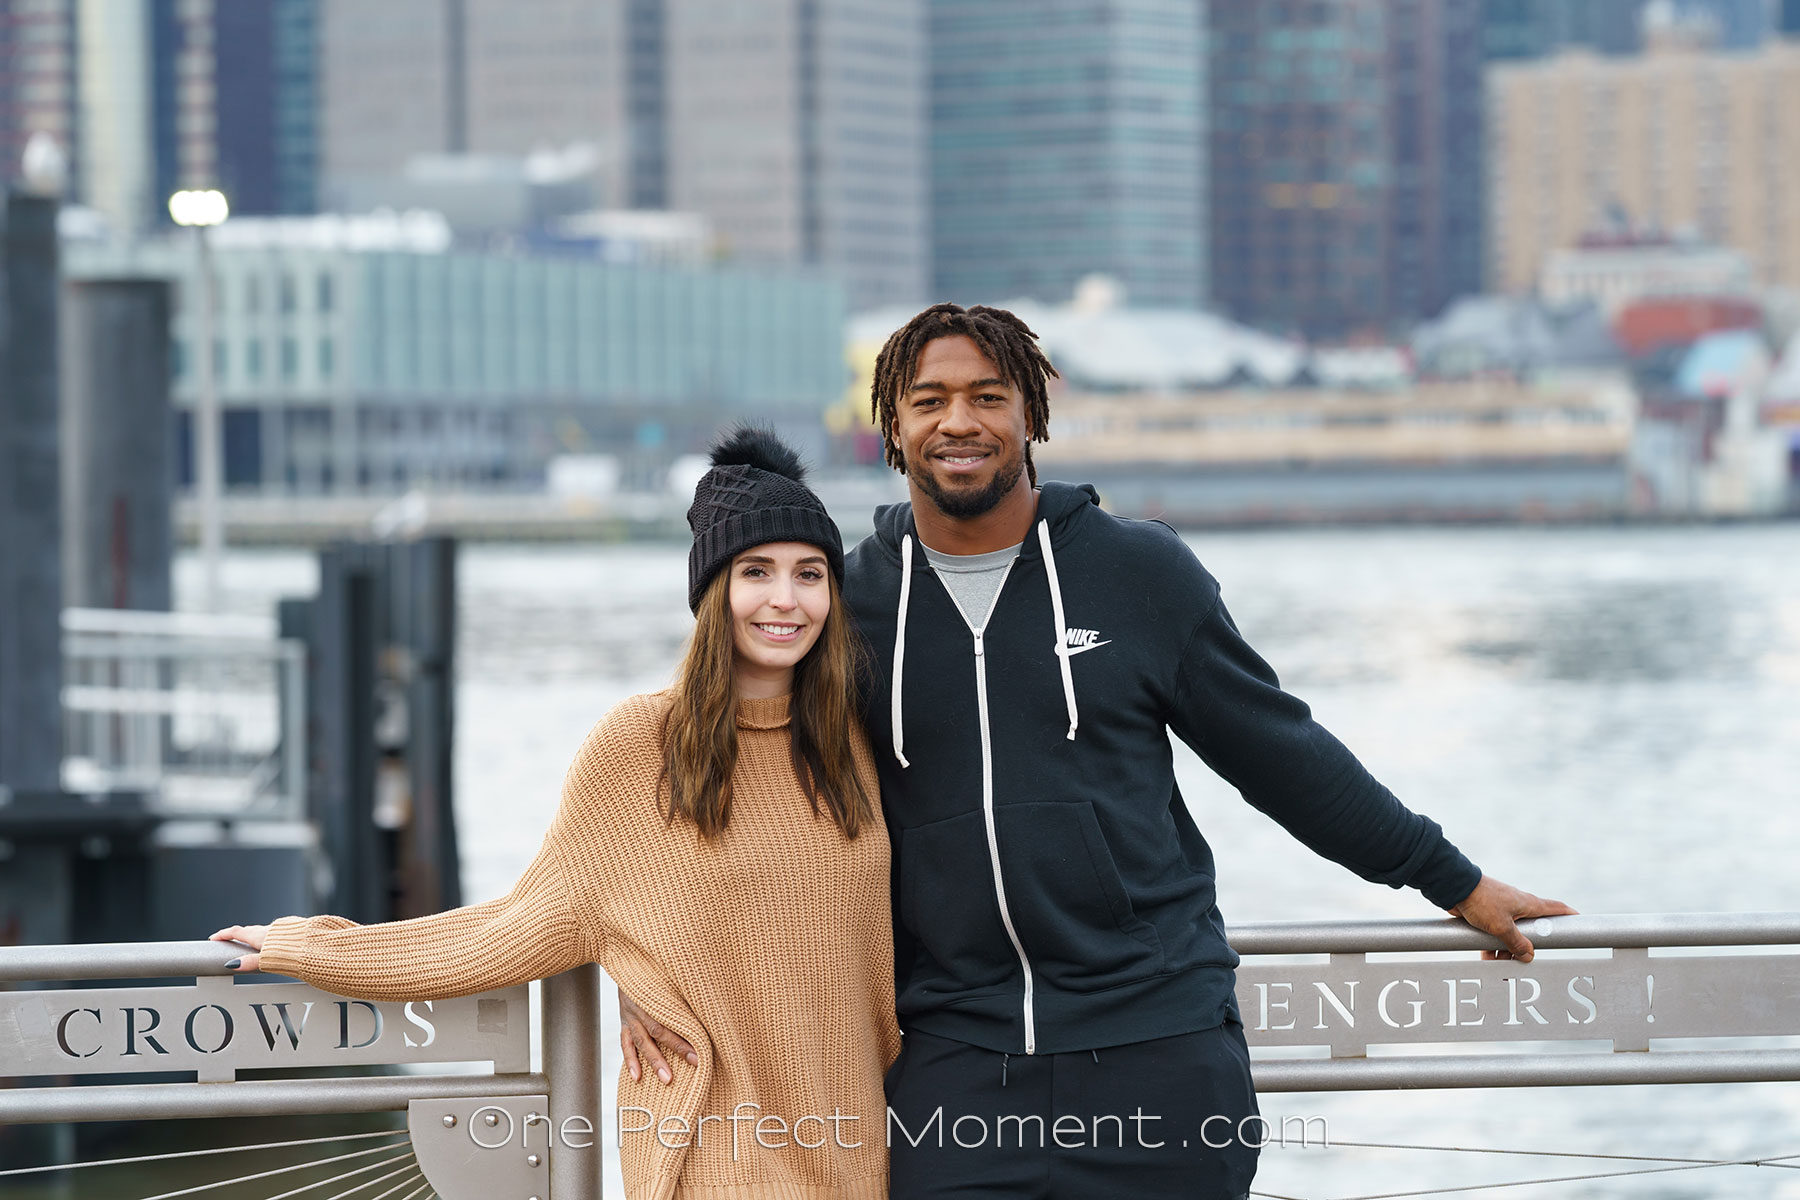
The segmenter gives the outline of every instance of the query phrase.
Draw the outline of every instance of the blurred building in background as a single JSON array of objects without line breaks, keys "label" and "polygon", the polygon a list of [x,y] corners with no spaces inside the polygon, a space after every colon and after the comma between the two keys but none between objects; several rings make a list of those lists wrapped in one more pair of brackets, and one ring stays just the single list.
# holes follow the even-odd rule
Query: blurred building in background
[{"label": "blurred building in background", "polygon": [[153,41],[154,16],[146,0],[91,0],[76,5],[76,38],[77,124],[75,152],[78,200],[101,213],[122,236],[132,237],[156,220],[158,211]]},{"label": "blurred building in background", "polygon": [[1609,318],[1634,301],[1656,297],[1698,297],[1749,298],[1756,290],[1755,273],[1747,257],[1738,251],[1702,243],[1674,241],[1665,236],[1587,235],[1576,246],[1552,251],[1545,258],[1537,288],[1538,295],[1553,305],[1591,299]]},{"label": "blurred building in background", "polygon": [[1703,28],[1710,43],[1724,49],[1749,50],[1759,47],[1771,36],[1775,5],[1788,4],[1787,0],[1700,0],[1484,0],[1484,43],[1489,59],[1539,58],[1566,47],[1582,47],[1607,56],[1639,53],[1646,44],[1646,27],[1674,23]]},{"label": "blurred building in background", "polygon": [[[77,166],[73,198],[101,213],[119,236],[132,237],[163,224],[166,198],[180,188],[218,187],[228,191],[234,211],[247,214],[306,213],[315,208],[317,160],[317,0],[82,0],[67,5],[75,14],[67,75],[78,97],[70,139]],[[32,6],[40,37],[61,26],[44,15],[58,10],[62,0]]]},{"label": "blurred building in background", "polygon": [[1203,301],[1206,282],[1206,105],[1203,6],[1195,0],[1135,0],[1126,4],[1082,5],[1025,0],[932,0],[930,37],[932,277],[935,297],[969,303],[1029,298],[1045,302],[1068,299],[1080,278],[1099,271],[1117,281],[1135,304],[1195,308]]},{"label": "blurred building in background", "polygon": [[1800,284],[1800,102],[1800,45],[1778,42],[1751,53],[1725,54],[1676,40],[1631,60],[1571,52],[1535,62],[1497,64],[1490,69],[1489,184],[1490,280],[1504,291],[1522,291],[1534,286],[1550,252],[1577,245],[1587,233],[1606,227],[1681,234],[1747,254],[1760,283]]},{"label": "blurred building in background", "polygon": [[1348,0],[1332,4],[1219,4],[1211,7],[1211,256],[1216,304],[1240,321],[1326,337],[1385,331],[1438,312],[1455,297],[1481,289],[1482,33],[1478,0]]},{"label": "blurred building in background", "polygon": [[594,211],[626,212],[605,206],[608,188],[602,161],[592,143],[575,143],[558,150],[545,150],[522,156],[499,154],[424,154],[412,156],[398,171],[339,176],[330,183],[331,210],[348,213],[424,210],[441,214],[462,242],[484,246],[541,240],[563,218]]},{"label": "blurred building in background", "polygon": [[662,0],[664,150],[668,207],[702,214],[713,223],[728,257],[748,262],[808,265],[825,269],[841,280],[854,310],[925,299],[929,271],[924,0]]},{"label": "blurred building in background", "polygon": [[0,0],[0,188],[20,181],[26,147],[35,134],[42,145],[50,138],[61,153],[66,177],[71,164],[77,125],[75,0]]},{"label": "blurred building in background", "polygon": [[[1407,484],[1361,512],[1428,511],[1434,488],[1459,512],[1723,511],[1765,504],[1769,423],[1792,425],[1793,401],[1770,404],[1754,340],[1774,359],[1800,318],[1800,0],[1121,0],[68,0],[0,0],[0,179],[63,192],[73,272],[188,278],[197,244],[172,237],[165,202],[176,188],[220,187],[233,217],[210,235],[223,287],[216,345],[197,347],[194,297],[175,312],[182,421],[206,354],[218,370],[233,495],[389,496],[398,491],[654,490],[720,421],[755,412],[844,464],[880,461],[861,378],[885,332],[932,298],[1015,306],[1066,373],[1060,426],[1117,438],[1106,468],[1127,479],[1126,442],[1186,430],[1155,469],[1240,472],[1220,502],[1273,512],[1262,488],[1296,486],[1282,455],[1318,464],[1335,481],[1306,490],[1305,513],[1368,500],[1391,463],[1408,463]],[[1108,405],[1115,394],[1156,400],[1149,426]],[[1482,474],[1482,500],[1449,479],[1460,470]],[[1800,497],[1800,434],[1787,471]]]},{"label": "blurred building in background", "polygon": [[1486,0],[1483,17],[1485,50],[1490,59],[1537,58],[1567,46],[1582,46],[1603,54],[1628,54],[1638,50],[1640,14],[1646,0],[1511,0]]},{"label": "blurred building in background", "polygon": [[715,231],[720,256],[750,264],[819,267],[839,277],[855,307],[920,300],[925,294],[929,252],[926,229],[923,0],[872,0],[827,4],[750,0],[636,0],[610,5],[571,0],[401,0],[371,8],[357,0],[327,0],[324,81],[325,172],[333,207],[354,207],[425,175],[454,175],[456,156],[517,158],[576,148],[592,160],[594,208],[667,208],[702,215]]},{"label": "blurred building in background", "polygon": [[1409,344],[1416,372],[1423,379],[1509,378],[1528,381],[1576,372],[1625,372],[1627,359],[1600,307],[1591,301],[1548,303],[1537,298],[1484,295],[1457,300],[1437,319],[1422,324],[1413,331]]},{"label": "blurred building in background", "polygon": [[[168,193],[180,187],[212,186],[226,191],[234,212],[246,215],[307,214],[318,205],[319,131],[319,0],[213,0],[211,18],[196,33],[203,46],[210,43],[210,56],[198,46],[191,56],[202,79],[210,72],[212,104],[188,115],[191,125],[176,127],[176,173],[161,172]],[[212,162],[209,172],[204,159],[210,141]]]},{"label": "blurred building in background", "polygon": [[[455,252],[443,221],[421,217],[370,220],[233,221],[217,230],[215,258],[220,316],[211,353],[224,412],[227,484],[235,490],[287,494],[396,494],[412,488],[515,491],[542,487],[551,461],[561,455],[620,454],[627,484],[706,439],[723,423],[749,414],[816,430],[818,415],[842,388],[843,297],[836,284],[787,272],[615,265],[593,260]],[[177,279],[175,399],[183,425],[196,397],[197,374],[195,256],[182,238],[137,242],[73,242],[66,265],[72,277]],[[189,478],[184,432],[181,475]]]},{"label": "blurred building in background", "polygon": [[1687,0],[1677,7],[1699,12],[1715,21],[1719,32],[1718,38],[1721,48],[1744,50],[1758,48],[1769,39],[1772,29],[1775,5],[1768,0]]},{"label": "blurred building in background", "polygon": [[369,187],[371,179],[402,174],[411,159],[469,155],[522,157],[534,151],[580,143],[592,144],[609,165],[608,204],[619,205],[623,93],[620,84],[626,52],[617,5],[555,0],[503,3],[498,0],[387,0],[374,6],[357,0],[324,0],[321,75],[323,162],[327,199],[334,208],[344,203],[344,190]]}]

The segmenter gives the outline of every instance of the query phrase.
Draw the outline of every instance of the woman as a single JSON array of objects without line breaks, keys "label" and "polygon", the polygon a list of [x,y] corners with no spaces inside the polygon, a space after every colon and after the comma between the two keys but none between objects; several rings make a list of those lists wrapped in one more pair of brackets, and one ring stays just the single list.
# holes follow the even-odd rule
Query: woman
[{"label": "woman", "polygon": [[[566,777],[559,811],[535,860],[504,899],[411,920],[362,927],[338,917],[285,917],[268,926],[223,928],[212,937],[251,946],[235,968],[280,972],[348,997],[395,1001],[465,995],[545,976],[596,960],[638,1005],[693,1048],[693,1058],[673,1060],[672,1083],[620,1074],[621,1160],[628,1197],[871,1199],[887,1195],[883,1074],[899,1051],[893,1000],[888,848],[872,763],[856,715],[853,633],[840,597],[844,559],[839,531],[808,487],[795,454],[764,431],[739,430],[717,448],[690,510],[689,600],[698,622],[674,688],[621,703],[588,735]],[[739,1108],[784,1125],[745,1126],[730,1119]]]}]

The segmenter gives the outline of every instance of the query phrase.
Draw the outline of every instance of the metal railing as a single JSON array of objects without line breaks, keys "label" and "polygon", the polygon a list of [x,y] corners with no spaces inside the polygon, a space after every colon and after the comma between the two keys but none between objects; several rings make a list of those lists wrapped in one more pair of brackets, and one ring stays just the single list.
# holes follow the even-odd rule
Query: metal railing
[{"label": "metal railing", "polygon": [[[1694,954],[1701,948],[1800,948],[1800,913],[1600,915],[1537,919],[1523,925],[1538,952],[1531,963],[1443,957],[1442,952],[1494,949],[1495,940],[1454,919],[1245,925],[1232,931],[1231,944],[1245,959],[1238,972],[1237,997],[1251,1047],[1322,1047],[1329,1058],[1259,1058],[1253,1066],[1259,1091],[1310,1091],[1800,1080],[1800,1050],[1777,1046],[1749,1049],[1677,1049],[1652,1046],[1653,1040],[1800,1036],[1800,953]],[[1326,961],[1272,964],[1256,960],[1273,955],[1325,955]],[[1481,1049],[1479,1054],[1440,1053],[1446,1047]]]},{"label": "metal railing", "polygon": [[[399,1193],[419,1179],[449,1199],[500,1194],[598,1200],[601,1179],[598,969],[591,964],[543,982],[541,1072],[532,1072],[524,987],[437,1002],[377,1003],[340,998],[297,983],[236,981],[221,965],[229,950],[214,942],[0,948],[0,983],[193,977],[192,985],[0,992],[0,1080],[191,1069],[200,1081],[0,1088],[0,1124],[407,1111],[410,1147],[372,1147],[322,1161],[354,1161],[345,1178],[386,1167]],[[1577,916],[1528,922],[1538,953],[1531,964],[1474,957],[1497,943],[1456,920],[1240,925],[1230,939],[1242,956],[1237,992],[1260,1092],[1800,1080],[1800,1049],[1695,1049],[1657,1046],[1663,1039],[1784,1038],[1800,1035],[1800,913]],[[260,1067],[491,1062],[493,1074],[238,1080],[237,1072]],[[473,1154],[463,1138],[491,1129],[497,1138],[502,1117],[508,1130],[545,1125],[542,1150]],[[1272,1057],[1312,1046],[1325,1057]],[[386,1149],[400,1156],[361,1161]],[[1695,953],[1725,947],[1754,952]]]},{"label": "metal railing", "polygon": [[[407,1112],[410,1148],[398,1157],[349,1168],[342,1179],[385,1164],[402,1174],[411,1164],[430,1190],[450,1200],[508,1195],[600,1200],[599,971],[592,963],[543,981],[540,1002],[542,1071],[531,1071],[531,1030],[525,985],[458,999],[391,1003],[344,999],[299,983],[237,981],[223,964],[236,951],[217,942],[0,947],[0,984],[193,977],[193,984],[0,991],[0,1080],[195,1071],[197,1082],[0,1087],[0,1124]],[[491,1062],[492,1073],[237,1080],[237,1071],[277,1068]],[[357,1158],[395,1147],[376,1147],[275,1172]],[[495,1145],[501,1119],[526,1136]],[[68,1165],[0,1172],[0,1176],[73,1169]],[[228,1155],[268,1145],[189,1152]],[[544,1125],[535,1147],[527,1145],[534,1125]],[[307,1145],[332,1139],[301,1139],[281,1146]],[[492,1152],[472,1155],[470,1142]]]},{"label": "metal railing", "polygon": [[295,820],[305,812],[305,649],[301,642],[277,638],[273,622],[256,618],[100,609],[66,609],[62,617],[64,657],[64,790],[77,794],[140,792],[153,813],[170,817]]}]

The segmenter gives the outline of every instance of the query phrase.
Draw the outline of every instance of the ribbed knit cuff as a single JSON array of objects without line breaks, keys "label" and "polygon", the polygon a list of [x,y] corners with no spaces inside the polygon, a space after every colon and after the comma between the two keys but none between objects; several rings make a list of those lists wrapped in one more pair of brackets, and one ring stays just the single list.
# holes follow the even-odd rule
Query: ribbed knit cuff
[{"label": "ribbed knit cuff", "polygon": [[260,970],[270,973],[299,977],[305,951],[310,935],[309,919],[297,916],[287,916],[270,924],[260,956]]},{"label": "ribbed knit cuff", "polygon": [[1482,870],[1440,833],[1434,851],[1411,877],[1410,885],[1417,888],[1433,905],[1446,910],[1459,904],[1471,894],[1482,878]]}]

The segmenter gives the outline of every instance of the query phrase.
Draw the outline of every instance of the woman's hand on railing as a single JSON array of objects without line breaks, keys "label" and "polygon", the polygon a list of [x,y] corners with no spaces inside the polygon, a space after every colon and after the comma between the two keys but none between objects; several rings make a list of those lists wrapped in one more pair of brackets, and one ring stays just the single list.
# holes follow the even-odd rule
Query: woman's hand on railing
[{"label": "woman's hand on railing", "polygon": [[225,964],[227,968],[239,973],[254,972],[259,969],[260,956],[269,928],[266,924],[247,926],[235,925],[221,929],[210,936],[210,940],[239,943],[251,948],[252,952],[231,960]]},{"label": "woman's hand on railing", "polygon": [[667,1029],[640,1008],[620,988],[617,992],[621,1021],[621,1047],[627,1068],[634,1083],[640,1079],[643,1065],[653,1070],[665,1085],[672,1083],[672,1072],[661,1051],[660,1043],[666,1043],[671,1050],[685,1057],[690,1065],[698,1066],[698,1057],[690,1044],[676,1033]]}]

